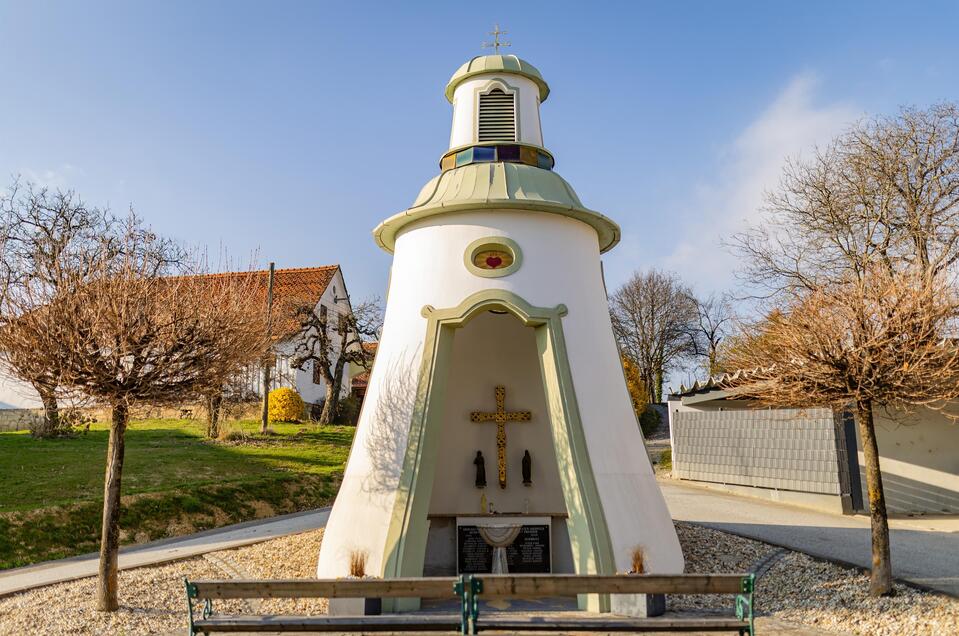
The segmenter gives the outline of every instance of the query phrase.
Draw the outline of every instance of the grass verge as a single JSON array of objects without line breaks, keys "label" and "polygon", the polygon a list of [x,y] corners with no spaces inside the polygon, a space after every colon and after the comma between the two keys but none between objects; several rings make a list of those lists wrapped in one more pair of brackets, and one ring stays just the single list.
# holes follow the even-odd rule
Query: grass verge
[{"label": "grass verge", "polygon": [[[202,438],[202,423],[186,420],[151,420],[136,423],[128,430],[121,514],[121,543],[126,545],[181,535],[225,525],[328,505],[334,499],[352,440],[352,427],[321,427],[286,424],[273,425],[274,435],[256,435],[257,422],[243,422],[227,425],[245,433],[243,442],[215,442]],[[106,439],[106,426],[96,426],[85,436],[61,440],[35,440],[23,433],[0,433],[0,481],[6,485],[0,494],[0,570],[95,551],[99,546]]]}]

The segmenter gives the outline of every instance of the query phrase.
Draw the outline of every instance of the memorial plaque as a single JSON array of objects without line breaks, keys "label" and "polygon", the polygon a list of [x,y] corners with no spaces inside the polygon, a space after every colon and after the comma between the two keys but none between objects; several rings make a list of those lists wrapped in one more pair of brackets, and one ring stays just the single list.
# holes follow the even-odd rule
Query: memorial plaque
[{"label": "memorial plaque", "polygon": [[[506,548],[507,566],[510,573],[547,573],[551,572],[550,529],[548,525],[524,525],[519,534],[512,544]],[[482,537],[477,526],[461,525],[457,529],[457,560],[459,573],[490,573],[492,569],[492,547],[488,545]]]},{"label": "memorial plaque", "polygon": [[459,573],[490,573],[492,568],[492,547],[488,545],[482,537],[477,526],[461,525],[457,529],[457,560]]},{"label": "memorial plaque", "polygon": [[507,560],[510,573],[547,573],[551,572],[550,561],[550,527],[545,525],[523,526],[518,537],[511,546],[507,547]]}]

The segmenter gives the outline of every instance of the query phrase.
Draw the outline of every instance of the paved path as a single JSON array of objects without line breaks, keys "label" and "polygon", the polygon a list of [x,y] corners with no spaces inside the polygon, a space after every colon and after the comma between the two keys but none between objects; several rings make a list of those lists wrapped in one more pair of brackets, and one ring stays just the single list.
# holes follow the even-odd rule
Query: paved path
[{"label": "paved path", "polygon": [[[330,507],[228,526],[182,537],[163,540],[121,549],[118,567],[122,570],[186,558],[210,552],[243,546],[279,537],[325,527],[329,515]],[[0,572],[0,596],[32,588],[97,575],[98,553],[84,555]]]},{"label": "paved path", "polygon": [[[745,496],[733,495],[675,480],[661,479],[660,484],[673,519],[690,522],[793,549],[818,557],[867,568],[871,565],[871,536],[869,519],[863,515],[851,516],[837,515]],[[959,597],[959,518],[953,517],[891,519],[890,527],[893,574],[897,578]]]}]

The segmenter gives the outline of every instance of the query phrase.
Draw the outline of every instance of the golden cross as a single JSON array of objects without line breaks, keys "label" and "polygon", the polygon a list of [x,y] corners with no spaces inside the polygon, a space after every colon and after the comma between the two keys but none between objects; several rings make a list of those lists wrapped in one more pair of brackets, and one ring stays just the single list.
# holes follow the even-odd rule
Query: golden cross
[{"label": "golden cross", "polygon": [[508,42],[500,42],[499,37],[501,35],[509,34],[508,32],[500,30],[498,24],[494,24],[494,31],[488,33],[495,37],[493,42],[482,42],[482,48],[494,48],[494,53],[499,55],[499,47],[509,47],[512,45]]},{"label": "golden cross", "polygon": [[499,484],[501,488],[506,489],[506,435],[505,424],[509,421],[531,421],[531,411],[508,412],[505,408],[505,402],[506,388],[498,385],[495,389],[496,412],[473,411],[470,415],[470,421],[476,422],[494,421],[497,425],[497,447]]}]

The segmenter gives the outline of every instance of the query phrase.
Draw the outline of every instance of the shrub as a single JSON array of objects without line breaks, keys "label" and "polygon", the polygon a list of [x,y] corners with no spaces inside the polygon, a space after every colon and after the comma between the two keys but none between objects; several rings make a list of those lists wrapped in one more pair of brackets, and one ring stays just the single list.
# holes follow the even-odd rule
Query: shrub
[{"label": "shrub", "polygon": [[631,564],[632,568],[630,572],[632,574],[643,574],[646,570],[646,551],[644,547],[640,546],[635,546],[631,553]]},{"label": "shrub", "polygon": [[661,418],[659,412],[651,406],[647,406],[645,410],[641,414],[639,418],[640,426],[644,436],[648,437],[658,429],[661,423]]},{"label": "shrub", "polygon": [[362,401],[351,395],[349,395],[340,401],[336,420],[336,424],[355,426],[358,420]]},{"label": "shrub", "polygon": [[349,576],[355,578],[364,578],[366,574],[366,567],[368,559],[368,552],[361,550],[352,550],[349,555]]},{"label": "shrub", "polygon": [[621,360],[629,394],[631,399],[634,410],[639,414],[650,402],[649,395],[647,388],[642,380],[638,366],[624,355]]},{"label": "shrub", "polygon": [[671,448],[667,448],[662,451],[660,455],[658,464],[660,469],[665,470],[671,471],[672,467],[672,461]]},{"label": "shrub", "polygon": [[231,427],[231,430],[221,430],[219,439],[226,442],[246,442],[251,437],[238,427]]},{"label": "shrub", "polygon": [[293,388],[282,387],[270,391],[269,396],[269,410],[268,412],[269,420],[275,422],[300,422],[303,418],[305,407],[303,400],[300,396]]}]

